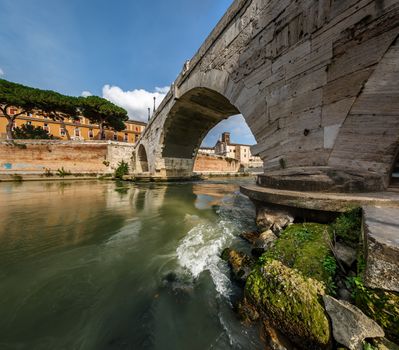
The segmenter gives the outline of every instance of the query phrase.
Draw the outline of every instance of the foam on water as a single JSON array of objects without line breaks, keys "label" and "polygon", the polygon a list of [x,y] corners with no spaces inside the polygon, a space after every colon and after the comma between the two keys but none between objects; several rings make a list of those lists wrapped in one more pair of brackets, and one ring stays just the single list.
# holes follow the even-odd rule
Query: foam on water
[{"label": "foam on water", "polygon": [[227,297],[231,292],[231,283],[229,277],[229,272],[225,263],[221,260],[220,255],[223,248],[227,246],[234,238],[232,231],[227,222],[221,220],[218,224],[205,223],[201,223],[192,228],[181,242],[177,249],[177,255],[179,264],[190,272],[195,279],[204,271],[209,271],[216,288],[217,292]]}]

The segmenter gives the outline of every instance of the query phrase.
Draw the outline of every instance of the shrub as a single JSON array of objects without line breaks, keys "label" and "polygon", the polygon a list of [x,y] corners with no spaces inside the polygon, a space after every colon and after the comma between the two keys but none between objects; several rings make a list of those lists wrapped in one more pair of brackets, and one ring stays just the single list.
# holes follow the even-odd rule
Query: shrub
[{"label": "shrub", "polygon": [[122,159],[121,163],[120,161],[117,168],[115,171],[115,178],[119,179],[123,179],[123,175],[124,176],[129,174],[129,167],[127,162],[124,162]]}]

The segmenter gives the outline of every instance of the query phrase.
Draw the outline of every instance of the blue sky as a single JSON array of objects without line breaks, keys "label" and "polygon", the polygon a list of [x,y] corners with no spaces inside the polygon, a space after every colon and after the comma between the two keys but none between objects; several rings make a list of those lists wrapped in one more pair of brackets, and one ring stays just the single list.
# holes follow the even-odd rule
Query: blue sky
[{"label": "blue sky", "polygon": [[[40,88],[51,89],[70,95],[80,95],[84,92],[103,96],[128,109],[130,116],[136,119],[145,119],[147,106],[151,105],[152,97],[156,96],[159,103],[168,87],[175,79],[186,60],[191,58],[230,5],[233,0],[113,0],[0,0],[0,76],[9,80]],[[203,142],[208,145],[212,145],[220,132],[226,129],[232,132],[232,141],[253,144],[254,140],[242,117],[234,117],[217,126]]]}]

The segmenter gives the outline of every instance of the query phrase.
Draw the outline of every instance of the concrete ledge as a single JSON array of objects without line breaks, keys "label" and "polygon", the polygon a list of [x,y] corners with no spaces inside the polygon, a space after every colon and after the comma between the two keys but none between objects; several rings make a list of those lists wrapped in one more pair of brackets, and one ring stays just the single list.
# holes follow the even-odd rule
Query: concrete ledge
[{"label": "concrete ledge", "polygon": [[290,207],[329,212],[343,212],[355,207],[364,206],[371,206],[394,207],[399,208],[399,193],[393,192],[385,192],[365,193],[353,194],[331,193],[291,191],[262,187],[255,185],[240,186],[240,191],[251,199],[261,202]]},{"label": "concrete ledge", "polygon": [[282,189],[296,191],[306,191],[338,193],[343,192],[347,193],[381,191],[385,190],[384,186],[384,182],[380,175],[373,172],[362,172],[349,169],[337,169],[329,167],[299,167],[268,172],[267,174],[259,175],[257,182],[259,186],[278,189]]}]

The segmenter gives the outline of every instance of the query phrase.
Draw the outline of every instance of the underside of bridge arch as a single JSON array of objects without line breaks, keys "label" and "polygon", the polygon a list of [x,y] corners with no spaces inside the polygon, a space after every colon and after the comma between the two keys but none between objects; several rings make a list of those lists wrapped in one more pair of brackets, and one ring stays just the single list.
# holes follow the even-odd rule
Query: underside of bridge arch
[{"label": "underside of bridge arch", "polygon": [[213,127],[221,121],[233,115],[240,114],[239,110],[231,104],[229,100],[218,92],[205,88],[194,88],[186,93],[176,101],[167,118],[164,128],[164,138],[162,154],[163,158],[185,159],[190,160],[194,158],[199,147],[203,139],[212,127]]},{"label": "underside of bridge arch", "polygon": [[148,172],[149,170],[148,162],[147,153],[143,145],[140,145],[138,149],[138,158],[141,172]]}]

